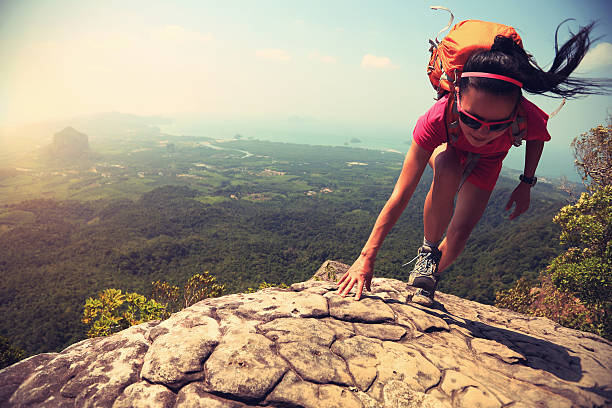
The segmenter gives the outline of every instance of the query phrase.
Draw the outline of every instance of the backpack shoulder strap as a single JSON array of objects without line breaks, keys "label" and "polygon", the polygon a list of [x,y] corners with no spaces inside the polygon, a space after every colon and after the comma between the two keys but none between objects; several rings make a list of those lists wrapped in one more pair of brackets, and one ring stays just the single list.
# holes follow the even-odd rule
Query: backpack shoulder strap
[{"label": "backpack shoulder strap", "polygon": [[523,140],[527,135],[527,116],[523,106],[519,103],[517,115],[515,120],[510,127],[512,136],[512,142],[514,146],[521,146]]},{"label": "backpack shoulder strap", "polygon": [[450,145],[454,145],[458,138],[460,133],[459,120],[458,110],[457,110],[455,93],[453,91],[449,96],[449,100],[446,106],[444,115],[447,133],[447,141]]}]

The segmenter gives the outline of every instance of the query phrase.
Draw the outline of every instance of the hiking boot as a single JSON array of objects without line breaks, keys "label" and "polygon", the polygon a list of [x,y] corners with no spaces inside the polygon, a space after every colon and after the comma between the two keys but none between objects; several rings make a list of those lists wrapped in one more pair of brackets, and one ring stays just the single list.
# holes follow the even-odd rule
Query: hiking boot
[{"label": "hiking boot", "polygon": [[[427,306],[433,304],[433,298],[440,276],[437,274],[438,270],[438,266],[441,256],[441,252],[437,249],[425,245],[419,248],[415,265],[408,279],[408,284],[419,289],[413,297],[413,301]],[[423,303],[414,299],[421,299]]]},{"label": "hiking boot", "polygon": [[428,307],[430,307],[434,305],[434,297],[435,289],[433,292],[429,292],[424,289],[420,288],[419,288],[416,292],[412,297],[411,302],[419,304]]}]

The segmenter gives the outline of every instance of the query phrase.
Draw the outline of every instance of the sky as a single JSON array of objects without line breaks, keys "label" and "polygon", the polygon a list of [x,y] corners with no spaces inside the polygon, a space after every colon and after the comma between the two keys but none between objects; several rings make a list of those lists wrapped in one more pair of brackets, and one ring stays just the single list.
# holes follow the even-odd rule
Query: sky
[{"label": "sky", "polygon": [[[92,0],[0,0],[0,126],[61,119],[103,112],[115,112],[172,118],[175,132],[196,132],[208,123],[266,124],[268,130],[303,129],[302,135],[325,130],[358,134],[362,137],[409,139],[416,120],[433,104],[434,92],[424,72],[429,56],[429,42],[448,21],[448,13],[428,9],[433,3],[422,1],[273,0],[175,1],[147,0],[100,1]],[[601,37],[578,70],[585,76],[612,76],[612,6],[609,1],[523,1],[503,2],[454,0],[437,4],[452,8],[456,23],[467,18],[494,21],[517,27],[526,48],[544,68],[554,56],[554,32],[559,23],[568,18],[576,19],[560,29],[560,40],[568,39],[568,30],[599,19],[594,37]],[[612,108],[611,95],[569,101],[558,116],[548,123],[553,139],[543,160],[554,164],[560,154],[569,155],[569,144],[573,137],[605,121]],[[526,96],[549,113],[557,107],[560,100]],[[239,125],[225,131],[240,133]]]}]

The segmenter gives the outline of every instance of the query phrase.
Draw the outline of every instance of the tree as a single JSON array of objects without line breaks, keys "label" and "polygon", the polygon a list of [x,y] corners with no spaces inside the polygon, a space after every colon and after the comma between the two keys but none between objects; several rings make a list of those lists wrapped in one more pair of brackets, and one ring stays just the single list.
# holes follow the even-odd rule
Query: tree
[{"label": "tree", "polygon": [[591,194],[583,193],[576,204],[564,207],[553,220],[562,227],[562,232],[560,237],[561,243],[569,246],[566,252],[555,258],[550,267],[550,276],[553,284],[560,290],[576,297],[585,305],[597,311],[596,316],[592,316],[590,320],[597,332],[607,338],[612,337],[612,185],[604,185]]},{"label": "tree", "polygon": [[496,297],[496,305],[535,315],[548,317],[568,327],[594,332],[608,339],[612,338],[612,116],[606,126],[598,126],[576,138],[572,143],[576,159],[575,164],[588,191],[582,194],[576,203],[563,207],[552,220],[561,226],[560,243],[567,246],[566,251],[555,258],[539,279],[539,286],[531,288],[523,281],[519,280],[513,288],[498,293]]},{"label": "tree", "polygon": [[100,292],[96,298],[89,297],[85,303],[82,322],[90,326],[87,335],[89,338],[109,335],[135,325],[152,320],[163,319],[166,315],[166,306],[151,299],[147,299],[143,296],[137,293],[122,293],[122,290],[110,288]]},{"label": "tree", "polygon": [[515,283],[514,287],[496,293],[496,298],[495,305],[496,307],[509,309],[518,312],[526,314],[530,313],[530,307],[533,303],[535,299],[535,294],[532,293],[532,285],[528,282],[526,278],[522,277]]},{"label": "tree", "polygon": [[216,283],[216,278],[207,271],[201,274],[196,274],[189,279],[181,291],[178,286],[171,285],[167,282],[159,281],[152,282],[153,289],[151,299],[137,293],[124,293],[119,289],[110,288],[100,292],[96,298],[89,297],[85,302],[82,322],[89,326],[87,337],[106,336],[125,329],[133,325],[139,324],[152,320],[161,320],[169,317],[171,313],[178,311],[206,298],[220,296],[224,290],[224,286]]},{"label": "tree", "polygon": [[25,351],[17,347],[10,343],[9,339],[8,339],[0,335],[0,370],[13,364],[21,360],[26,357]]},{"label": "tree", "polygon": [[151,297],[165,306],[166,310],[169,314],[190,306],[204,299],[208,298],[221,296],[225,289],[224,285],[220,285],[216,283],[216,277],[211,275],[207,270],[201,274],[197,274],[191,277],[184,286],[182,292],[179,288],[164,281],[158,281],[152,282],[153,289]]},{"label": "tree", "polygon": [[257,289],[251,288],[253,287],[248,287],[245,292],[246,293],[253,293],[259,290],[265,289],[268,288],[272,288],[276,287],[285,289],[289,288],[289,286],[282,282],[278,284],[269,283],[265,281],[264,281],[259,284],[259,285]]},{"label": "tree", "polygon": [[592,192],[607,185],[612,185],[612,114],[608,118],[606,126],[600,125],[582,134],[574,139],[571,145],[574,150],[575,165],[587,189]]}]

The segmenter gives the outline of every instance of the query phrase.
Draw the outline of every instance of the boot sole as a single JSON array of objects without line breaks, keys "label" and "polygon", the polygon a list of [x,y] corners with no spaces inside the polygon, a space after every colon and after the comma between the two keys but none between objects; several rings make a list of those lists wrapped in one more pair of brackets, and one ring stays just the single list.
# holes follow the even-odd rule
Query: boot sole
[{"label": "boot sole", "polygon": [[422,295],[418,295],[416,294],[412,296],[412,302],[418,304],[425,306],[430,307],[434,305],[434,300]]},{"label": "boot sole", "polygon": [[420,276],[416,276],[412,277],[411,275],[408,280],[408,285],[416,288],[420,288],[424,289],[428,291],[433,291],[434,288],[436,283],[432,278]]}]

